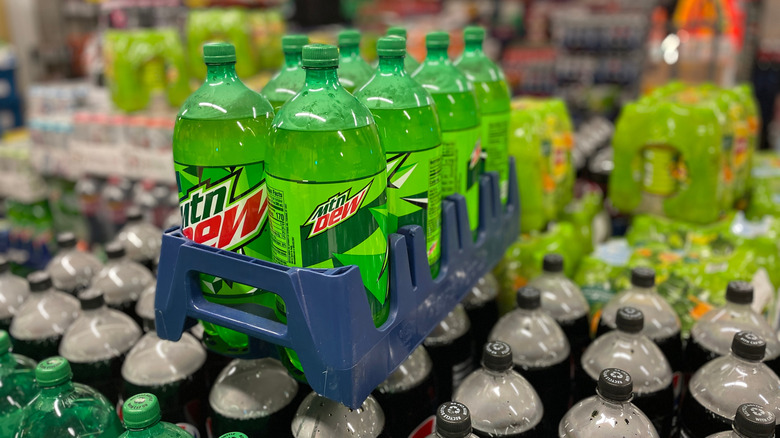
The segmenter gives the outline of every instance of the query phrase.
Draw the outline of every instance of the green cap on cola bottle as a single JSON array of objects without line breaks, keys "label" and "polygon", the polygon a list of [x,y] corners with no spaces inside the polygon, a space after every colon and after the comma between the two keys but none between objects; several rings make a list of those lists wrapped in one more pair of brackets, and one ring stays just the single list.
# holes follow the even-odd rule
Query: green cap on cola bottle
[{"label": "green cap on cola bottle", "polygon": [[386,32],[386,35],[391,36],[398,36],[400,37],[407,38],[407,31],[405,28],[398,26],[392,26],[394,27],[389,27]]},{"label": "green cap on cola bottle", "polygon": [[352,47],[360,45],[361,36],[360,32],[356,30],[350,29],[342,31],[338,34],[338,41],[339,47]]},{"label": "green cap on cola bottle", "polygon": [[309,44],[309,40],[308,36],[301,34],[292,34],[283,36],[281,40],[283,52],[286,53],[291,53],[300,52],[305,45]]},{"label": "green cap on cola bottle", "polygon": [[150,393],[142,393],[136,395],[125,401],[122,412],[124,424],[127,429],[144,429],[154,425],[161,420],[161,411],[157,397]]},{"label": "green cap on cola bottle", "polygon": [[302,64],[304,68],[329,68],[338,67],[339,63],[339,51],[335,46],[324,44],[310,44],[303,47],[302,56]]}]

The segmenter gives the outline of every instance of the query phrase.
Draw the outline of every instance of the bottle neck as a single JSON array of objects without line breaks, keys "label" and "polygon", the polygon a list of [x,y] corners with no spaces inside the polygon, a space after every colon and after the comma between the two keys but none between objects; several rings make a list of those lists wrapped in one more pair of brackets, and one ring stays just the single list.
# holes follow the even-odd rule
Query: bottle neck
[{"label": "bottle neck", "polygon": [[152,436],[166,436],[164,428],[163,423],[159,421],[151,426],[146,427],[142,429],[127,429],[127,438],[133,437],[146,438]]},{"label": "bottle neck", "polygon": [[448,55],[447,48],[427,48],[426,61],[439,62],[446,62],[450,60]]},{"label": "bottle neck", "polygon": [[60,395],[73,390],[74,386],[73,382],[69,380],[69,381],[56,386],[49,387],[45,387],[41,388],[41,394],[46,397],[56,397]]},{"label": "bottle neck", "polygon": [[619,401],[607,398],[601,395],[599,391],[597,389],[596,391],[596,396],[599,401],[610,406],[622,409],[624,404],[628,403],[632,400],[631,399],[624,401]]},{"label": "bottle neck", "polygon": [[621,339],[628,341],[634,341],[638,339],[641,335],[641,331],[633,333],[624,331],[619,329],[618,328],[615,332],[620,340]]},{"label": "bottle neck", "polygon": [[380,57],[379,60],[379,66],[378,64],[379,73],[384,75],[386,74],[403,76],[407,73],[404,66],[404,56],[398,56],[396,57]]},{"label": "bottle neck", "polygon": [[356,46],[343,46],[339,47],[340,57],[355,57],[359,56],[359,46],[355,45]]},{"label": "bottle neck", "polygon": [[754,360],[746,359],[737,355],[732,352],[731,351],[730,355],[734,361],[738,363],[743,366],[755,367],[761,364],[763,362],[760,360]]},{"label": "bottle neck", "polygon": [[338,87],[340,86],[338,77],[337,68],[333,67],[329,68],[306,68],[306,77],[304,87],[309,88]]},{"label": "bottle neck", "polygon": [[649,288],[633,285],[631,290],[635,293],[639,294],[652,295],[657,293],[654,286]]},{"label": "bottle neck", "polygon": [[469,55],[473,56],[484,55],[482,47],[483,43],[480,41],[469,41],[465,43],[464,51],[464,55]]},{"label": "bottle neck", "polygon": [[730,311],[742,313],[752,313],[752,308],[750,303],[744,304],[740,303],[736,303],[727,301],[724,307]]},{"label": "bottle neck", "polygon": [[0,368],[4,371],[12,371],[16,366],[16,360],[14,356],[10,351],[6,351],[0,355]]},{"label": "bottle neck", "polygon": [[[238,81],[238,79],[235,68],[235,63],[229,63],[227,64],[207,64],[206,84],[213,86],[220,85],[227,82],[233,82]],[[134,223],[133,221],[128,223]]]},{"label": "bottle neck", "polygon": [[300,67],[302,60],[302,55],[300,51],[296,52],[288,52],[284,53],[284,62],[286,68],[291,68]]}]

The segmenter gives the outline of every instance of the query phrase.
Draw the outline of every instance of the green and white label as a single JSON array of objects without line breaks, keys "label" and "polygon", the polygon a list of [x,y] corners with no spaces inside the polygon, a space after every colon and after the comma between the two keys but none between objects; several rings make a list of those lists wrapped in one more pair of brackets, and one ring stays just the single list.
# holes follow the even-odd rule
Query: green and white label
[{"label": "green and white label", "polygon": [[[270,261],[271,249],[270,229],[267,225],[268,211],[268,203],[264,169],[264,163],[260,162],[232,167],[211,167],[197,166],[174,162],[179,192],[179,205],[182,221],[182,233],[189,239],[202,244],[239,253]],[[239,295],[243,298],[258,291],[254,288],[217,277],[203,274],[201,278],[201,285],[205,296],[215,295]]]},{"label": "green and white label", "polygon": [[502,203],[506,203],[508,196],[508,138],[509,112],[495,114],[483,114],[481,118],[481,134],[483,153],[485,157],[485,171],[496,171],[499,175],[500,191]]},{"label": "green and white label", "polygon": [[483,172],[484,164],[480,139],[480,127],[456,131],[442,131],[442,197],[455,193],[460,193],[466,198],[470,227],[472,231],[476,230],[478,223],[479,193],[479,177]]},{"label": "green and white label", "polygon": [[388,206],[388,226],[391,231],[406,225],[422,225],[426,234],[427,242],[427,255],[429,264],[433,265],[440,259],[441,207],[441,147],[437,146],[426,150],[402,153],[386,153],[388,182],[387,188]]},{"label": "green and white label", "polygon": [[375,175],[347,181],[321,183],[283,179],[268,175],[268,185],[273,246],[272,253],[274,262],[289,266],[327,268],[351,265],[358,265],[367,293],[379,304],[371,307],[377,309],[384,306],[388,293],[388,261],[387,230],[388,212],[386,190],[387,178],[383,170]]}]

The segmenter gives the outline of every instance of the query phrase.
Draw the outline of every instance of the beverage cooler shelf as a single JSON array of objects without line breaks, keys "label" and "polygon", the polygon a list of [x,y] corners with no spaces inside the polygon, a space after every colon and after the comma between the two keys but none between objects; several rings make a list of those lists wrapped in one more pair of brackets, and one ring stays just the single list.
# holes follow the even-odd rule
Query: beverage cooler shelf
[{"label": "beverage cooler shelf", "polygon": [[[497,173],[489,173],[482,176],[480,183],[479,227],[475,242],[469,227],[465,198],[457,194],[444,199],[442,207],[441,267],[437,278],[432,280],[426,254],[426,240],[421,226],[408,226],[389,236],[390,290],[390,310],[388,320],[378,329],[374,325],[359,270],[355,265],[330,269],[314,269],[287,267],[195,243],[185,238],[177,227],[164,232],[155,306],[157,332],[160,337],[175,341],[200,319],[246,334],[250,337],[250,356],[273,355],[275,345],[291,348],[297,352],[309,384],[317,393],[357,409],[373,389],[386,379],[423,341],[428,334],[466,295],[473,284],[495,266],[519,233],[519,202],[514,161],[510,165],[509,200],[506,206],[501,205]],[[198,281],[198,273],[214,275],[276,293],[286,303],[287,325],[274,320],[271,312],[261,315],[207,301],[202,295]]]}]

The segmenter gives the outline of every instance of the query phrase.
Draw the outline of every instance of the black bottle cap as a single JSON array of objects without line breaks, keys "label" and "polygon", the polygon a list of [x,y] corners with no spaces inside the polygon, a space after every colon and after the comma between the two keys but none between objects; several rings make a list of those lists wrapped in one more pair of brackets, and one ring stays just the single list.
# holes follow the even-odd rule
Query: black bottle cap
[{"label": "black bottle cap", "polygon": [[738,304],[752,304],[754,292],[753,287],[749,282],[741,281],[729,281],[726,292],[726,301]]},{"label": "black bottle cap", "polygon": [[555,253],[549,253],[544,256],[543,261],[543,271],[547,272],[551,272],[555,273],[563,271],[563,266],[564,261],[562,255]]},{"label": "black bottle cap", "polygon": [[617,311],[616,318],[616,325],[618,330],[630,333],[638,333],[643,329],[644,323],[644,315],[639,309],[632,307],[622,307]]},{"label": "black bottle cap", "polygon": [[446,402],[439,406],[436,417],[436,433],[443,438],[463,438],[468,437],[472,430],[471,420],[468,408],[464,404],[457,402]]},{"label": "black bottle cap", "polygon": [[143,218],[143,214],[140,208],[134,206],[129,208],[127,212],[126,217],[128,221],[138,221],[142,219]]},{"label": "black bottle cap", "polygon": [[10,270],[10,263],[7,258],[0,256],[0,273],[4,273]]},{"label": "black bottle cap", "polygon": [[533,310],[539,308],[541,305],[541,292],[537,289],[533,287],[529,286],[524,286],[518,290],[516,298],[517,304],[519,308],[529,310]]},{"label": "black bottle cap", "polygon": [[31,292],[39,292],[47,290],[52,287],[52,282],[50,276],[47,272],[43,271],[35,271],[27,276],[27,278]]},{"label": "black bottle cap", "polygon": [[489,370],[500,372],[507,371],[513,367],[512,351],[509,345],[500,341],[491,341],[486,344],[483,350],[482,361],[483,367]]},{"label": "black bottle cap", "polygon": [[59,249],[66,249],[71,248],[76,246],[77,240],[73,232],[64,232],[57,235],[57,245]]},{"label": "black bottle cap", "polygon": [[599,377],[597,388],[600,395],[608,400],[617,401],[628,401],[632,398],[633,384],[631,376],[627,372],[617,368],[607,368],[602,371]]},{"label": "black bottle cap", "polygon": [[769,438],[774,437],[775,427],[775,417],[772,412],[760,405],[752,403],[745,403],[738,407],[733,425],[733,429],[741,435],[750,438]]},{"label": "black bottle cap", "polygon": [[78,294],[78,298],[80,302],[82,310],[91,310],[96,309],[101,307],[105,304],[103,292],[99,290],[95,289],[86,289]]},{"label": "black bottle cap", "polygon": [[123,245],[119,242],[111,242],[105,245],[105,249],[106,255],[109,260],[125,257],[125,249]]},{"label": "black bottle cap", "polygon": [[639,287],[645,288],[649,288],[655,286],[655,272],[652,268],[644,267],[637,267],[631,270],[631,281],[632,285]]},{"label": "black bottle cap", "polygon": [[734,335],[731,347],[731,350],[734,355],[741,358],[752,361],[760,361],[764,358],[766,347],[766,342],[760,337],[754,333],[749,331],[741,331]]}]

